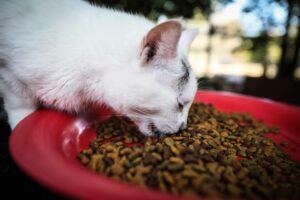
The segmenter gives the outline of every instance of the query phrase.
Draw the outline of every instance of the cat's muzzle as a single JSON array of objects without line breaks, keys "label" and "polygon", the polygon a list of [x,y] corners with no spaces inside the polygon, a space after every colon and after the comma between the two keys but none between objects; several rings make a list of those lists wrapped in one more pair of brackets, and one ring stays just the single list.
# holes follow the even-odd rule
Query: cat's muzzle
[{"label": "cat's muzzle", "polygon": [[159,137],[163,137],[168,134],[168,133],[160,131],[155,125],[154,123],[150,123],[149,126],[149,128],[153,134],[153,136]]}]

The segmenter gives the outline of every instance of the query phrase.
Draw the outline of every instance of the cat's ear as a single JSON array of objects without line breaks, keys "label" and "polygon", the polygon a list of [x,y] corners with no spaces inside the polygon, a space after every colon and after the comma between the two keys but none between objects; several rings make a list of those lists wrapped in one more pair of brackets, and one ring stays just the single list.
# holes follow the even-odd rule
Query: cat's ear
[{"label": "cat's ear", "polygon": [[199,33],[198,29],[187,29],[189,30],[184,30],[181,35],[179,43],[179,47],[185,57],[186,56],[188,55],[188,52],[193,41],[198,34]]},{"label": "cat's ear", "polygon": [[182,26],[180,25],[182,24],[177,21],[169,21],[159,24],[150,30],[143,40],[142,43],[140,56],[143,64],[146,64],[156,59],[166,59],[175,58],[177,54],[177,48],[180,37],[182,30]]}]

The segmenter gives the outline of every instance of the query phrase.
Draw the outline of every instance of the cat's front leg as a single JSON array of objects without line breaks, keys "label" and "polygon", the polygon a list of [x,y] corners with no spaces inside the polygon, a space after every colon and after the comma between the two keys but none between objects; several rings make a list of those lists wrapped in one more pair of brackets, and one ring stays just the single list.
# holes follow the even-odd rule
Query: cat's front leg
[{"label": "cat's front leg", "polygon": [[29,97],[23,97],[16,94],[10,91],[6,91],[4,95],[4,107],[8,115],[8,121],[11,127],[11,129],[14,129],[17,124],[23,119],[34,111],[36,110],[36,104],[34,99]]}]

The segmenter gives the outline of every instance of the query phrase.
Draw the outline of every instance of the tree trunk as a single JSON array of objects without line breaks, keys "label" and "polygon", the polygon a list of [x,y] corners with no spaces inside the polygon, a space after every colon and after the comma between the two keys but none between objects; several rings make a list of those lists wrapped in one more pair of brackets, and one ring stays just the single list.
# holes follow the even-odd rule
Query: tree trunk
[{"label": "tree trunk", "polygon": [[207,59],[206,62],[206,70],[205,72],[208,77],[212,76],[211,69],[211,65],[212,43],[212,38],[214,34],[215,30],[214,32],[214,26],[212,24],[210,19],[209,18],[208,25],[209,23],[208,39],[208,44],[206,48]]},{"label": "tree trunk", "polygon": [[288,5],[288,14],[286,22],[285,30],[286,30],[284,35],[282,39],[281,48],[281,56],[279,66],[279,71],[277,76],[280,78],[292,78],[294,74],[290,74],[289,70],[288,69],[289,67],[287,61],[288,39],[288,35],[290,26],[290,22],[292,15],[292,11],[293,1],[295,0],[289,0],[287,1]]},{"label": "tree trunk", "polygon": [[[298,30],[297,37],[296,41],[295,46],[293,57],[292,64],[291,62],[291,67],[293,71],[293,74],[295,70],[298,66],[299,57],[300,41],[300,24],[298,24]],[[299,21],[300,20],[300,16],[298,16]]]}]

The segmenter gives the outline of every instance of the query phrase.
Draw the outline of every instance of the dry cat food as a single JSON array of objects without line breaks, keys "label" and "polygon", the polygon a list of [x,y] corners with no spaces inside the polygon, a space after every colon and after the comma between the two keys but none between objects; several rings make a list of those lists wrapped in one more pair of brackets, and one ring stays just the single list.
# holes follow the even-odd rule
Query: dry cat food
[{"label": "dry cat food", "polygon": [[262,122],[255,120],[247,114],[218,112],[212,105],[197,103],[192,106],[188,121],[188,128],[184,131],[161,138],[149,137],[144,137],[128,119],[113,117],[105,123],[97,125],[98,137],[90,142],[90,148],[82,151],[78,157],[85,166],[97,172],[121,181],[128,183],[181,195],[196,195],[212,197],[259,199],[300,199],[300,166],[286,154],[271,140],[264,137],[264,133],[274,133],[278,130],[269,127]]}]

